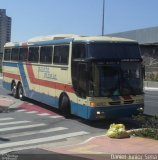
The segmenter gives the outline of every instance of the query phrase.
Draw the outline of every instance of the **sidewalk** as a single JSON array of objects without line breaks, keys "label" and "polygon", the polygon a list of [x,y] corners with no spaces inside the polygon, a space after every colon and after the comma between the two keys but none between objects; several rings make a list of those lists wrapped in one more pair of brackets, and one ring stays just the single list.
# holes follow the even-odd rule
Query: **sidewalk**
[{"label": "sidewalk", "polygon": [[0,97],[0,107],[7,107],[5,108],[9,107],[15,103],[15,101],[11,99],[10,99],[7,97]]},{"label": "sidewalk", "polygon": [[[116,159],[118,155],[124,156],[124,159],[128,159],[130,158],[126,156],[141,156],[142,159],[146,159],[149,158],[150,160],[154,159],[158,159],[158,141],[146,138],[137,137],[133,137],[122,139],[113,139],[103,135],[95,137],[94,137],[84,142],[79,144],[56,148],[57,149],[46,148],[48,147],[42,148],[49,151],[56,152],[61,154],[72,155],[78,157],[85,158],[96,160]],[[153,156],[151,157],[146,157],[148,156]]]}]

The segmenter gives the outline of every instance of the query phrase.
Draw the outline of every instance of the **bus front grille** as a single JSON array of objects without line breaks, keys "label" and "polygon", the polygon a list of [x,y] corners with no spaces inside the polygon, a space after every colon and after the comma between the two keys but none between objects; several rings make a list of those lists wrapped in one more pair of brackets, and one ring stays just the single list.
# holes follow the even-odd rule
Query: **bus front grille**
[{"label": "bus front grille", "polygon": [[109,102],[110,105],[120,105],[122,103],[120,101],[117,101],[113,102]]},{"label": "bus front grille", "polygon": [[124,104],[131,104],[135,101],[133,100],[127,100],[129,101],[124,101]]}]

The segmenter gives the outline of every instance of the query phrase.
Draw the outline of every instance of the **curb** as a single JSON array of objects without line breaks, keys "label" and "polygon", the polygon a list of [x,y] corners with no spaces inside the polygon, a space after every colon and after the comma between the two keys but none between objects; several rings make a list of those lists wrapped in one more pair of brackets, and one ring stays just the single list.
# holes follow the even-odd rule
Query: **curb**
[{"label": "curb", "polygon": [[16,109],[17,107],[18,106],[22,104],[23,102],[24,101],[16,100],[15,100],[10,97],[0,97],[0,110],[1,112],[6,111],[10,109]]}]

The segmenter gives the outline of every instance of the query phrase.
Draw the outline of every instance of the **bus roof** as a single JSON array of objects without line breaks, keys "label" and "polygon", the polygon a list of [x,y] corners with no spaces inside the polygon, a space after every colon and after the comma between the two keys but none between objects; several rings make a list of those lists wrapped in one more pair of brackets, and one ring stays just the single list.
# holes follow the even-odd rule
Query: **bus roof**
[{"label": "bus roof", "polygon": [[43,36],[34,37],[30,39],[26,42],[22,43],[14,42],[10,42],[6,43],[4,47],[9,47],[22,46],[43,45],[56,44],[56,43],[60,44],[61,43],[70,43],[71,41],[76,42],[123,42],[136,43],[136,41],[129,39],[121,38],[117,37],[101,36],[81,36],[73,34],[61,34],[57,35],[53,35]]},{"label": "bus roof", "polygon": [[129,39],[122,38],[116,37],[102,36],[77,36],[79,37],[75,37],[74,40],[75,41],[90,41],[88,42],[95,41],[99,41],[114,42],[136,42],[136,41]]}]

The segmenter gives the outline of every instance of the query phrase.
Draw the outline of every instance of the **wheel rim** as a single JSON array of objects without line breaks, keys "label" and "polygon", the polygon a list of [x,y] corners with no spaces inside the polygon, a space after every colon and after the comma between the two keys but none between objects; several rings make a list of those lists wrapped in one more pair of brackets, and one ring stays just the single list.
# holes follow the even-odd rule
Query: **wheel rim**
[{"label": "wheel rim", "polygon": [[22,86],[19,86],[19,98],[22,99],[23,97],[23,90]]},{"label": "wheel rim", "polygon": [[16,93],[16,85],[14,83],[12,89],[12,94],[15,95]]}]

